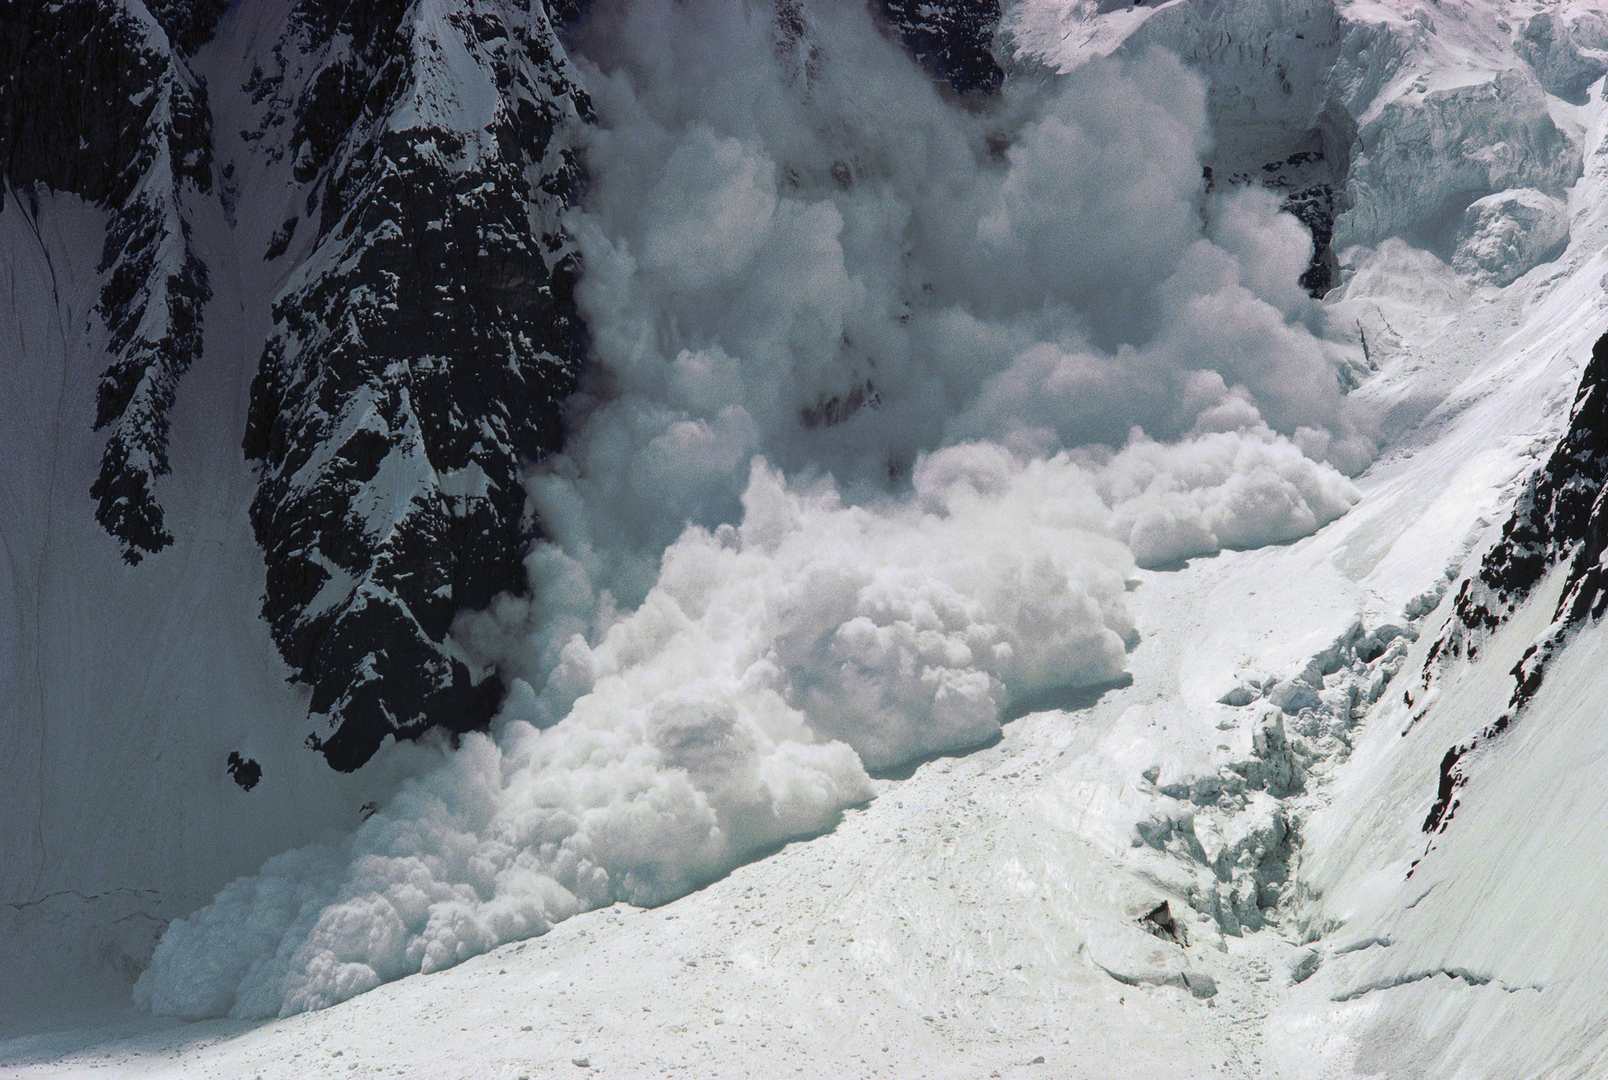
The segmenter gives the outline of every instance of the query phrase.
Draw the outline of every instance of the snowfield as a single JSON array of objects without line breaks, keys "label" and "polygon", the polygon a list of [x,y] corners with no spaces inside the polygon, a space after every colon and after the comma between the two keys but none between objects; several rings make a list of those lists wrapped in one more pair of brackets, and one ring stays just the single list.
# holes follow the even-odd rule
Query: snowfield
[{"label": "snowfield", "polygon": [[[752,70],[797,61],[834,125],[792,126],[788,92],[717,56],[700,77],[754,89],[742,110],[709,105],[663,56],[618,60],[665,28],[645,5],[577,51],[601,118],[593,199],[572,219],[592,272],[579,292],[604,380],[583,386],[564,451],[525,479],[549,533],[525,564],[537,592],[454,624],[465,663],[497,666],[512,687],[488,736],[389,750],[341,785],[263,733],[302,722],[255,606],[262,584],[244,517],[252,475],[198,435],[208,424],[242,427],[245,390],[219,345],[197,364],[174,421],[170,522],[228,521],[216,538],[180,529],[142,586],[98,595],[106,621],[61,615],[120,569],[111,542],[38,491],[87,491],[96,459],[18,403],[89,395],[95,345],[72,338],[94,296],[86,267],[49,318],[24,302],[90,244],[99,212],[64,195],[0,218],[8,259],[4,347],[66,372],[64,389],[10,366],[2,423],[27,426],[27,454],[7,463],[3,637],[18,657],[116,653],[117,632],[151,610],[205,612],[163,635],[183,669],[140,684],[150,701],[118,760],[73,771],[56,731],[92,733],[131,691],[115,657],[72,699],[49,697],[74,679],[10,664],[8,730],[40,741],[6,840],[38,833],[35,880],[8,855],[0,957],[26,980],[75,947],[75,961],[36,1002],[17,978],[0,999],[0,1070],[5,1076],[342,1077],[1590,1077],[1608,1070],[1596,903],[1608,813],[1596,777],[1606,635],[1593,620],[1571,630],[1514,726],[1471,751],[1451,824],[1425,834],[1446,754],[1507,708],[1517,666],[1554,626],[1564,571],[1556,568],[1466,655],[1439,655],[1459,595],[1569,423],[1583,367],[1608,328],[1608,19],[1587,3],[1172,0],[1151,6],[1023,0],[1005,4],[997,46],[1009,80],[1108,94],[1099,108],[1070,95],[1027,121],[981,180],[955,165],[975,131],[851,19],[810,24],[878,77],[902,141],[834,172],[842,146],[875,129],[801,37],[777,43]],[[1117,209],[1147,229],[1121,295],[1100,293],[1101,264],[1054,261],[1065,236],[1100,245]],[[1296,191],[1332,207],[1331,290],[1315,303],[1296,284],[1314,250],[1275,200]],[[155,746],[231,693],[256,708],[158,763],[152,794],[127,779]],[[279,785],[244,793],[209,765],[224,749],[249,748]],[[1210,163],[1217,203],[1158,167]],[[95,785],[122,776],[134,813],[113,819]],[[1101,327],[1131,316],[1155,323],[1137,349]],[[218,322],[260,342],[267,319],[244,308]],[[899,496],[876,494],[899,454],[909,470]],[[1090,451],[1111,416],[1140,433]],[[269,291],[268,270],[241,261],[241,290]],[[167,883],[194,850],[229,856]],[[1151,202],[1105,191],[1128,168]],[[896,257],[877,245],[908,226],[920,239]],[[1156,126],[1128,139],[1113,101]],[[1304,391],[1313,372],[1334,373],[1343,393]]]}]

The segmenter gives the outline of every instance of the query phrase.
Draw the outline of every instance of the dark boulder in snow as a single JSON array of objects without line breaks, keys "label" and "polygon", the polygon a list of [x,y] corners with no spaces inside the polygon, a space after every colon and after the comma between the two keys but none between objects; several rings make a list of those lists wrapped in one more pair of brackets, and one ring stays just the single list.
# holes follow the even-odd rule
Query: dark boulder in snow
[{"label": "dark boulder in snow", "polygon": [[251,791],[261,779],[263,772],[261,766],[256,760],[244,757],[237,751],[231,751],[226,760],[226,773],[245,791]]}]

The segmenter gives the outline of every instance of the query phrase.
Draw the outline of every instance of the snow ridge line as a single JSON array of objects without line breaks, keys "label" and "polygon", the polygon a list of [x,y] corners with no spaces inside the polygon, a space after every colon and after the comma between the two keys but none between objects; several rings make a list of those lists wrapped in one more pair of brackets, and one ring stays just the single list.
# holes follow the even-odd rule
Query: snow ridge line
[{"label": "snow ridge line", "polygon": [[[1420,682],[1424,693],[1454,659],[1475,659],[1484,637],[1506,622],[1547,573],[1568,558],[1568,575],[1548,631],[1528,648],[1511,672],[1516,683],[1505,711],[1470,737],[1448,749],[1441,762],[1436,799],[1420,828],[1431,837],[1447,830],[1460,804],[1456,794],[1468,780],[1466,756],[1483,742],[1507,731],[1542,685],[1550,661],[1586,621],[1600,619],[1608,609],[1608,569],[1602,561],[1608,546],[1608,454],[1602,441],[1608,430],[1608,333],[1597,341],[1584,371],[1571,414],[1570,425],[1544,467],[1536,473],[1478,572],[1462,583],[1453,612],[1427,656]],[[1409,723],[1409,728],[1429,709],[1426,703]],[[1415,700],[1411,690],[1403,694],[1409,709]]]}]

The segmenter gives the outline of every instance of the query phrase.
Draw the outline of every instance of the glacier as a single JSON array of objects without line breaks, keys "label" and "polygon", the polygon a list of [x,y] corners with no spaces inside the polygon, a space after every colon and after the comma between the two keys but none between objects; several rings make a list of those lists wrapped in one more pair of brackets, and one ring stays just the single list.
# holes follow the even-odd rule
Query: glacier
[{"label": "glacier", "polygon": [[[58,985],[55,1020],[18,992],[0,1062],[19,1075],[92,1069],[257,1072],[400,1068],[435,1074],[787,1070],[820,1075],[1593,1075],[1602,1060],[1589,925],[1600,382],[1588,362],[1603,331],[1602,90],[1608,27],[1588,4],[1015,3],[992,5],[687,7],[595,3],[589,15],[506,5],[476,21],[406,4],[406,75],[363,28],[310,19],[314,6],[231,7],[165,55],[178,84],[205,86],[214,160],[157,205],[60,179],[11,178],[7,430],[8,729],[33,750],[8,764],[6,961]],[[186,242],[145,306],[185,328],[186,258],[207,269],[191,366],[149,358],[149,507],[143,547],[95,514],[101,369],[125,370],[102,250],[131,206]],[[452,266],[457,215],[479,216],[463,304],[395,298],[397,251]],[[547,375],[461,391],[483,417],[409,389],[454,367],[431,359],[486,348]],[[497,126],[529,105],[574,144],[554,157]],[[308,132],[358,79],[380,87],[332,135]],[[136,975],[147,1008],[215,1021],[185,1027],[121,1012]],[[165,8],[142,40],[184,37]],[[530,47],[503,69],[511,27]]]}]

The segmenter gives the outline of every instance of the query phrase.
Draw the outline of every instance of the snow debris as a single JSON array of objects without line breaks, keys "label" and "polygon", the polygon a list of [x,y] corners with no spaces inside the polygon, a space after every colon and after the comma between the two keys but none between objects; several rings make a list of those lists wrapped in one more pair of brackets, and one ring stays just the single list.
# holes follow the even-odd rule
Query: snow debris
[{"label": "snow debris", "polygon": [[[1335,767],[1349,756],[1354,729],[1404,664],[1421,615],[1367,629],[1359,622],[1288,678],[1266,680],[1266,689],[1250,683],[1235,687],[1220,703],[1246,714],[1247,754],[1226,756],[1214,772],[1177,775],[1153,768],[1142,777],[1165,803],[1137,822],[1133,844],[1166,853],[1192,869],[1179,886],[1193,909],[1210,916],[1224,934],[1241,935],[1277,920],[1277,910],[1300,888],[1291,875],[1301,838],[1301,822],[1313,788],[1327,783]],[[1224,722],[1219,729],[1232,730],[1240,725]]]}]

